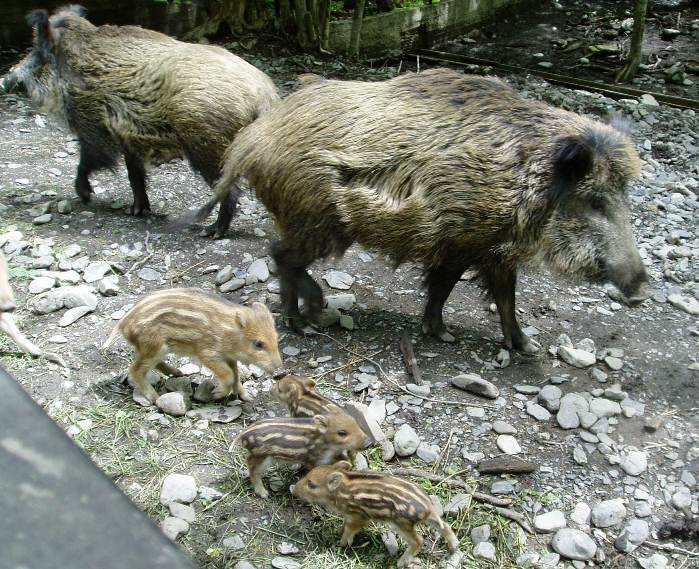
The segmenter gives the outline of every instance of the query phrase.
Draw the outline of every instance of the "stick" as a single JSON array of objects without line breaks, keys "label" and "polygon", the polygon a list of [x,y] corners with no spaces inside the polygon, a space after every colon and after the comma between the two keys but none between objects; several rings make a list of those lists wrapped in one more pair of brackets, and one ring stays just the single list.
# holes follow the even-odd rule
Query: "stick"
[{"label": "stick", "polygon": [[450,486],[467,490],[472,494],[473,498],[481,502],[494,506],[506,506],[511,504],[511,500],[504,498],[500,498],[490,495],[478,492],[473,492],[473,487],[462,480],[454,479],[453,475],[449,477],[445,477],[418,469],[410,468],[397,468],[390,471],[391,474],[399,476],[407,476],[419,478],[424,478],[431,481]]},{"label": "stick", "polygon": [[151,258],[153,254],[153,250],[149,246],[149,239],[150,235],[149,231],[146,231],[146,235],[144,240],[144,244],[147,254],[144,258],[137,261],[123,274],[128,275],[138,268],[142,266]]},{"label": "stick", "polygon": [[422,385],[422,375],[417,363],[411,339],[407,331],[403,331],[401,337],[399,346],[402,353],[406,368],[409,374],[413,376],[414,382],[418,385]]},{"label": "stick", "polygon": [[474,404],[469,402],[461,401],[442,400],[421,395],[412,392],[389,377],[383,369],[381,365],[370,357],[365,356],[343,345],[337,340],[328,334],[319,331],[314,334],[327,337],[332,341],[339,345],[344,350],[354,355],[375,365],[386,381],[392,384],[397,388],[405,393],[417,398],[436,403],[454,405],[485,408],[484,409],[496,410],[496,406],[481,404],[483,403]]},{"label": "stick", "polygon": [[512,520],[519,524],[526,532],[531,534],[534,533],[531,527],[528,523],[523,515],[510,509],[499,507],[486,503],[482,506],[489,510],[493,511],[502,516]]},{"label": "stick", "polygon": [[661,550],[678,553],[689,556],[694,557],[699,557],[699,551],[691,551],[684,549],[678,547],[672,544],[667,544],[655,543],[647,541],[642,544]]}]

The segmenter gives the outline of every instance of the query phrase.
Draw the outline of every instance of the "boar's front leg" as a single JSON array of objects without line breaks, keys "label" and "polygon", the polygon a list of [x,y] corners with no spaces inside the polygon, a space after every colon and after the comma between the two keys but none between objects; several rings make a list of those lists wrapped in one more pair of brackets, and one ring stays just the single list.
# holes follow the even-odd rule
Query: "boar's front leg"
[{"label": "boar's front leg", "polygon": [[515,270],[508,268],[503,261],[501,264],[493,264],[483,270],[486,286],[496,304],[499,314],[504,337],[504,342],[507,348],[518,350],[530,354],[538,351],[539,347],[538,343],[526,336],[522,331],[515,315],[515,298],[516,276]]},{"label": "boar's front leg", "polygon": [[145,166],[143,162],[140,158],[129,152],[125,152],[125,162],[127,169],[129,180],[133,194],[134,200],[133,204],[130,209],[130,213],[136,216],[150,210],[150,205],[146,190],[146,177]]},{"label": "boar's front leg", "polygon": [[446,301],[465,269],[463,264],[448,265],[444,264],[428,270],[425,281],[428,291],[428,298],[423,318],[422,328],[424,333],[436,337],[445,342],[455,342],[454,336],[448,332],[443,321],[443,308]]}]

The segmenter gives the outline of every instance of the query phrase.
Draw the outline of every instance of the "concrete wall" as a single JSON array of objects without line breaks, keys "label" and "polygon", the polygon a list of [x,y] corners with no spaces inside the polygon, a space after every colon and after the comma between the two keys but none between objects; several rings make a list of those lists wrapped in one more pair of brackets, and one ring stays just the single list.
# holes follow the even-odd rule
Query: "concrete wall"
[{"label": "concrete wall", "polygon": [[[360,55],[364,57],[379,57],[399,54],[412,48],[429,47],[440,41],[451,39],[460,35],[467,29],[493,16],[499,9],[519,3],[521,0],[442,0],[441,2],[419,8],[407,8],[364,18],[360,37]],[[351,25],[351,19],[330,23],[330,49],[336,53],[346,53],[349,49]]]}]

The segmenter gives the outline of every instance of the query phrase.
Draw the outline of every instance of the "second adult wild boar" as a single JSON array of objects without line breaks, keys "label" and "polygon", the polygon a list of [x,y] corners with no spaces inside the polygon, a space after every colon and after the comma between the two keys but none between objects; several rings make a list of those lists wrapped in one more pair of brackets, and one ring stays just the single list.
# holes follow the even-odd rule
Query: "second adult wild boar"
[{"label": "second adult wild boar", "polygon": [[639,173],[640,163],[633,142],[623,133],[609,125],[520,96],[498,79],[464,75],[448,69],[437,69],[374,83],[313,80],[241,132],[227,154],[224,172],[216,187],[220,200],[238,192],[237,177],[243,174],[276,219],[282,237],[271,248],[280,275],[283,307],[293,323],[299,319],[299,296],[312,311],[322,308],[322,290],[305,270],[314,260],[331,255],[342,255],[353,242],[386,255],[397,264],[411,260],[423,265],[428,296],[422,330],[447,341],[454,340],[443,323],[442,306],[466,268],[474,266],[498,308],[506,346],[528,352],[537,351],[537,344],[523,333],[515,316],[516,270],[527,261],[540,259],[559,272],[593,281],[612,281],[632,305],[645,297],[647,275],[632,234],[625,186]]},{"label": "second adult wild boar", "polygon": [[[157,32],[131,26],[95,26],[83,17],[82,7],[70,6],[59,10],[50,17],[42,10],[31,12],[27,21],[34,26],[34,46],[30,53],[1,80],[0,88],[6,92],[25,91],[41,108],[63,117],[80,142],[80,159],[74,188],[83,202],[88,202],[93,192],[88,177],[94,171],[115,166],[120,156],[124,156],[134,200],[131,212],[137,214],[150,209],[146,188],[146,165],[184,156],[211,186],[219,176],[223,152],[240,130],[279,100],[275,86],[267,75],[242,59],[219,47],[184,43]],[[229,201],[221,203],[215,234],[220,237],[228,227],[236,203]]]}]

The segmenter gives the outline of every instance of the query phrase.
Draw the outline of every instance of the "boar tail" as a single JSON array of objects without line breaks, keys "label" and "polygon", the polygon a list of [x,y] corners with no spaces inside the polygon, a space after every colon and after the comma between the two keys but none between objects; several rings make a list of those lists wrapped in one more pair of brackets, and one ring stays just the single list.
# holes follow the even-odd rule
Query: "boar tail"
[{"label": "boar tail", "polygon": [[38,50],[44,61],[49,62],[53,61],[53,42],[49,17],[47,10],[43,9],[38,9],[30,12],[26,17],[27,24],[35,30]]},{"label": "boar tail", "polygon": [[221,196],[216,195],[201,207],[178,218],[168,225],[168,229],[172,232],[177,232],[196,223],[201,222],[209,216],[214,209],[222,200]]},{"label": "boar tail", "polygon": [[105,350],[111,346],[114,342],[120,331],[121,327],[121,321],[115,325],[110,334],[110,335],[100,349]]},{"label": "boar tail", "polygon": [[238,182],[238,178],[234,179],[232,183],[223,183],[223,177],[214,187],[215,195],[199,209],[192,211],[181,216],[168,225],[168,229],[172,232],[178,232],[185,228],[197,223],[201,222],[208,217],[217,205],[221,204],[222,208],[229,200],[232,202],[233,214],[234,215],[241,192]]}]

